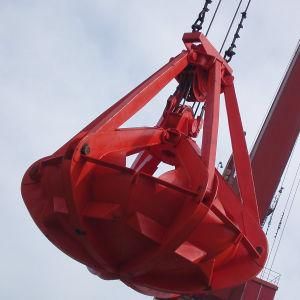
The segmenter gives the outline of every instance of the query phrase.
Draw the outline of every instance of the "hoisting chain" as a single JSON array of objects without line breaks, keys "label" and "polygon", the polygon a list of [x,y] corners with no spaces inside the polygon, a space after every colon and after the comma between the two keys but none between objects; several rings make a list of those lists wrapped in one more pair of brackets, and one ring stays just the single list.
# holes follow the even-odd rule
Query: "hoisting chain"
[{"label": "hoisting chain", "polygon": [[[267,227],[265,234],[267,235],[272,223],[273,218],[274,214],[274,213],[279,202],[281,196],[284,189],[285,188],[281,187],[278,192],[278,193],[274,198],[274,200],[270,208],[269,209],[269,214],[270,216]],[[262,223],[263,226],[267,218],[263,221],[263,225]]]},{"label": "hoisting chain", "polygon": [[[235,51],[237,39],[241,38],[240,37],[240,31],[243,27],[244,22],[247,17],[247,12],[249,7],[252,0],[248,0],[248,1],[247,5],[245,9],[241,14],[241,18],[234,35],[231,44],[224,54],[224,59],[228,62],[230,62],[232,58],[236,53]],[[212,4],[213,0],[206,0],[204,4],[203,8],[199,14],[198,17],[194,23],[191,27],[193,32],[198,32],[202,30],[205,19],[206,13],[209,12],[209,5]],[[244,0],[240,0],[237,9],[230,25],[227,33],[223,43],[221,47],[220,52],[221,52],[227,39],[229,33],[236,18],[237,13],[243,1]],[[207,35],[213,22],[221,4],[222,0],[219,0],[219,1],[212,19],[207,31],[206,34]]]},{"label": "hoisting chain", "polygon": [[240,34],[240,31],[243,27],[243,23],[244,21],[247,17],[247,13],[251,0],[249,0],[245,10],[241,14],[241,19],[239,23],[236,31],[234,35],[233,39],[229,48],[225,51],[224,58],[227,62],[230,62],[233,56],[236,54],[235,49],[237,47],[236,44],[237,39],[241,38],[240,37],[239,32]]},{"label": "hoisting chain", "polygon": [[[280,235],[278,244],[277,245],[273,258],[270,269],[272,269],[275,260],[281,243],[284,232],[285,231],[288,220],[293,207],[294,201],[295,203],[296,196],[300,186],[300,179],[299,177],[294,193],[290,206],[288,210],[288,212],[283,225],[283,228]],[[280,221],[280,226],[281,228],[283,217],[283,215],[282,218]],[[278,233],[277,231],[275,238],[276,238]],[[300,162],[299,165],[300,167]],[[284,213],[283,214],[284,216]]]},{"label": "hoisting chain", "polygon": [[[280,230],[287,210],[290,203],[292,192],[296,183],[296,178],[297,178],[300,171],[300,164],[299,162],[296,173],[293,180],[292,185],[289,192],[288,197],[286,202],[275,234],[273,237],[272,245],[271,245],[269,253],[266,264],[265,265],[269,270],[271,270],[281,241],[282,239],[283,233],[285,229],[289,215],[291,211],[296,194],[297,193],[295,191],[294,196],[292,202],[292,203],[289,208],[288,213],[283,225],[283,229],[280,234],[279,233]],[[291,153],[280,184],[281,187],[278,193],[278,198],[282,195],[283,187],[286,179],[289,172],[291,162],[293,159],[296,147],[298,143],[298,137],[291,152]],[[276,242],[278,235],[279,234],[279,241],[276,248],[275,252],[274,256],[273,251],[276,245]],[[265,272],[264,270],[261,274],[260,278],[264,278]],[[269,263],[272,258],[271,266],[269,266]],[[300,186],[300,178],[298,183]],[[296,190],[297,192],[298,186],[298,184],[297,186]],[[270,271],[269,272],[268,277],[270,276]],[[273,253],[273,258],[271,257],[272,255]],[[273,217],[271,214],[271,218]],[[271,208],[272,209],[273,205]]]},{"label": "hoisting chain", "polygon": [[206,0],[203,8],[201,12],[200,12],[198,17],[192,26],[192,31],[194,32],[198,32],[202,30],[203,22],[204,24],[205,16],[206,14],[209,10],[208,6],[214,1],[210,0]]},{"label": "hoisting chain", "polygon": [[274,236],[274,240],[276,240],[279,232],[281,228],[284,216],[285,216],[285,212],[282,213],[279,223],[278,222],[278,226],[276,232]]}]

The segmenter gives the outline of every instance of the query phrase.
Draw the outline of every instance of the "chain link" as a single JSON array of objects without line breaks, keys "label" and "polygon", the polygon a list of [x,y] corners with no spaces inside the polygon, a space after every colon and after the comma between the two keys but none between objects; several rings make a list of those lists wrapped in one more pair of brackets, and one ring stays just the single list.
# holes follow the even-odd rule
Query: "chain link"
[{"label": "chain link", "polygon": [[242,15],[233,39],[231,44],[229,48],[225,51],[224,58],[227,62],[230,62],[233,56],[236,54],[235,49],[237,47],[236,44],[237,39],[241,38],[240,37],[239,32],[240,34],[240,31],[243,27],[243,23],[244,21],[247,17],[247,13],[251,0],[249,0],[246,9],[240,14]]},{"label": "chain link", "polygon": [[267,228],[265,234],[268,235],[268,232],[271,226],[275,210],[276,209],[280,199],[284,189],[281,185],[281,187],[278,192],[278,193],[274,198],[274,200],[271,205],[269,209],[269,213],[265,219],[263,221],[262,225],[263,227],[268,217],[269,216],[270,216],[269,219],[267,226]]},{"label": "chain link", "polygon": [[206,0],[203,8],[201,12],[200,12],[198,17],[192,26],[192,31],[194,32],[198,32],[202,30],[203,22],[204,24],[205,16],[206,14],[209,10],[208,6],[214,1],[210,0]]}]

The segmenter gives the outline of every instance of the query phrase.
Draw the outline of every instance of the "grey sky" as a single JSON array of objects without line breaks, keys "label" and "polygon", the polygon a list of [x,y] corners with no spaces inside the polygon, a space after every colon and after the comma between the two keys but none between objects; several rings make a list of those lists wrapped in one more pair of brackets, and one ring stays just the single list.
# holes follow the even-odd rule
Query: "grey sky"
[{"label": "grey sky", "polygon": [[[197,0],[174,1],[169,0],[87,1],[55,0],[51,1],[15,0],[0,0],[0,97],[2,105],[0,112],[0,121],[2,137],[0,144],[1,153],[0,194],[1,198],[0,223],[2,234],[0,251],[1,263],[0,299],[60,300],[99,299],[147,299],[118,282],[105,282],[90,274],[84,266],[74,261],[55,248],[41,233],[32,221],[20,195],[20,182],[24,172],[32,162],[53,152],[86,124],[183,49],[181,38],[183,32],[188,31],[203,4]],[[248,141],[251,144],[270,104],[300,36],[300,0],[262,0],[253,2],[238,44],[238,55],[234,57],[232,65],[235,71],[237,92]],[[300,201],[296,201],[274,268],[283,274],[277,299],[297,299],[300,262],[300,223],[296,212],[300,211]],[[219,48],[237,1],[225,0],[211,33],[211,38]],[[166,99],[159,96],[155,102],[144,109],[145,114],[133,120],[131,124],[153,124],[158,117]],[[219,159],[225,160],[230,151],[224,133],[224,129],[220,138]],[[223,117],[221,124],[225,124]]]}]

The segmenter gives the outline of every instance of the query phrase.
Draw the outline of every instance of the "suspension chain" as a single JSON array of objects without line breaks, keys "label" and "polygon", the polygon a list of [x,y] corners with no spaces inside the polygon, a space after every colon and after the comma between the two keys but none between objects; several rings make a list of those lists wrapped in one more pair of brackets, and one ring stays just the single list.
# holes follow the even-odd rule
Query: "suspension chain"
[{"label": "suspension chain", "polygon": [[233,39],[229,48],[225,51],[224,58],[227,62],[230,62],[232,58],[236,53],[234,50],[237,46],[236,47],[236,42],[240,37],[239,32],[240,34],[240,31],[243,27],[243,23],[244,21],[247,17],[247,13],[251,0],[249,0],[245,10],[240,14],[242,15],[236,31],[234,35]]},{"label": "suspension chain", "polygon": [[208,5],[209,6],[213,1],[211,0],[206,0],[203,8],[201,12],[200,12],[198,17],[192,26],[192,31],[195,32],[195,31],[198,32],[202,30],[203,25],[205,18],[206,13],[209,11]]},{"label": "suspension chain", "polygon": [[[284,189],[284,188],[282,185],[281,187],[278,192],[278,193],[274,198],[274,200],[269,209],[270,212],[269,219],[267,227],[265,234],[267,235],[272,223],[273,218],[274,214],[275,211],[281,197],[282,193]],[[264,219],[262,225],[264,225],[268,216]]]},{"label": "suspension chain", "polygon": [[[244,22],[247,17],[247,12],[249,7],[252,0],[248,0],[247,6],[246,6],[245,10],[241,13],[241,17],[240,21],[238,25],[232,41],[231,44],[224,54],[224,59],[228,62],[232,61],[232,57],[237,53],[235,51],[237,39],[241,38],[240,37],[240,31],[243,27]],[[202,30],[204,21],[205,21],[206,13],[209,12],[209,5],[212,4],[213,0],[205,0],[205,2],[203,8],[199,14],[198,17],[194,23],[191,27],[193,32],[198,32]],[[240,0],[238,7],[231,23],[220,51],[221,52],[223,48],[234,21],[235,21],[236,15],[243,1],[244,0]],[[214,20],[219,8],[222,1],[223,0],[219,0],[217,7],[206,34],[207,35]]]}]

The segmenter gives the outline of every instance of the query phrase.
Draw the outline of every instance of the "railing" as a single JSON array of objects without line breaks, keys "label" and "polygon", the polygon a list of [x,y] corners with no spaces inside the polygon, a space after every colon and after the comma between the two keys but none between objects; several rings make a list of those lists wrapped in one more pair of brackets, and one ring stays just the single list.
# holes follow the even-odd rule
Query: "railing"
[{"label": "railing", "polygon": [[259,278],[275,285],[278,286],[281,276],[281,274],[275,271],[268,268],[264,268],[261,272],[259,276],[258,276]]}]

